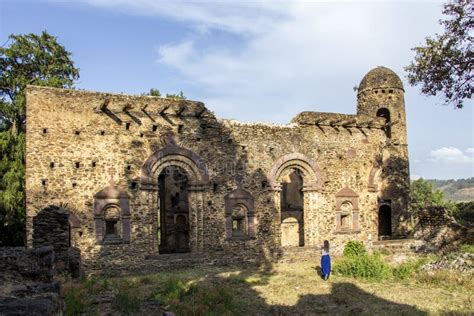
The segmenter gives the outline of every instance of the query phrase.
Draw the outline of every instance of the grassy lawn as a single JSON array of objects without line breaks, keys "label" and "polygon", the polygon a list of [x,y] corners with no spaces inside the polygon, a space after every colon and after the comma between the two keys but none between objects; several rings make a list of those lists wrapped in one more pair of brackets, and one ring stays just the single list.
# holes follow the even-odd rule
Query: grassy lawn
[{"label": "grassy lawn", "polygon": [[[98,314],[111,311],[115,314],[137,314],[150,315],[157,309],[149,306],[150,301],[159,301],[163,307],[180,315],[280,315],[293,314],[304,315],[324,313],[337,314],[362,314],[405,315],[458,313],[469,314],[474,311],[474,283],[472,275],[461,275],[446,272],[420,273],[404,280],[365,281],[360,279],[333,276],[327,281],[321,280],[316,271],[317,263],[301,262],[303,263],[283,263],[252,268],[222,267],[209,266],[148,275],[103,279],[90,279],[78,285],[67,285],[65,289],[69,315],[81,310],[87,314]],[[112,298],[100,304],[90,304],[93,300],[108,294]]]}]

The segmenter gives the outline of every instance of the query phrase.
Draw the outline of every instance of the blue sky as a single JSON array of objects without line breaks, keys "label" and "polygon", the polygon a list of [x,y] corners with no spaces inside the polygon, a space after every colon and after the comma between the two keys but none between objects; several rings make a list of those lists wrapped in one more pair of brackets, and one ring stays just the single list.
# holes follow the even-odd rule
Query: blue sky
[{"label": "blue sky", "polygon": [[370,69],[383,64],[399,74],[405,85],[411,177],[448,179],[474,177],[474,106],[470,100],[461,111],[442,104],[439,98],[421,96],[418,89],[407,85],[403,69],[414,56],[410,48],[423,43],[424,37],[442,31],[437,21],[441,18],[442,3],[433,1],[203,1],[103,0],[54,1],[0,0],[0,44],[5,43],[10,33],[38,33],[45,30],[58,37],[59,41],[73,54],[72,58],[80,69],[81,77],[76,86],[81,89],[136,94],[157,88],[163,93],[175,93],[182,90],[188,98],[203,101],[218,117],[235,119],[243,121],[287,123],[300,111],[336,112],[353,114],[356,110],[356,95],[353,89]]}]

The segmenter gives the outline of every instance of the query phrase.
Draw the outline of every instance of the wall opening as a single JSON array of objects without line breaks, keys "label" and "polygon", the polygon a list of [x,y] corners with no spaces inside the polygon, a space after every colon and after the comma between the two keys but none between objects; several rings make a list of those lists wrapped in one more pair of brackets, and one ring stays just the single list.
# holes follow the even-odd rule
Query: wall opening
[{"label": "wall opening", "polygon": [[390,111],[386,108],[381,108],[377,111],[376,116],[379,117],[384,118],[385,120],[386,125],[384,128],[385,133],[388,138],[391,138],[391,126],[389,125],[391,121],[390,115]]},{"label": "wall opening", "polygon": [[282,177],[281,205],[282,237],[282,246],[304,246],[304,197],[302,189],[303,189],[303,178],[300,171],[297,169],[290,169],[288,173]]},{"label": "wall opening", "polygon": [[391,236],[392,235],[391,222],[391,207],[388,205],[383,205],[379,207],[378,216],[378,223],[379,239],[383,239]]},{"label": "wall opening", "polygon": [[190,251],[189,238],[189,214],[188,185],[189,178],[185,170],[179,167],[173,166],[169,166],[164,169],[159,176],[158,180],[159,184],[159,226],[158,231],[159,237],[159,253],[181,253]]}]

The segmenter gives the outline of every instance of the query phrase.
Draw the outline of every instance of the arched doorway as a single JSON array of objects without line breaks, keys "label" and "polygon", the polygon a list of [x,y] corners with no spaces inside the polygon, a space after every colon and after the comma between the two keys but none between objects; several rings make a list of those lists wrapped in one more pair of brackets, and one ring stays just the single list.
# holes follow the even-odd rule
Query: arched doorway
[{"label": "arched doorway", "polygon": [[391,224],[391,207],[388,205],[381,205],[378,212],[378,224],[379,238],[388,237],[392,235]]},{"label": "arched doorway", "polygon": [[[164,252],[180,252],[184,251],[197,252],[202,252],[204,243],[204,228],[203,211],[205,207],[205,192],[209,183],[209,179],[206,165],[196,154],[175,144],[169,144],[161,149],[156,151],[147,159],[142,167],[140,189],[148,193],[148,201],[146,206],[149,210],[153,220],[151,230],[156,233],[151,237],[153,251]],[[173,193],[173,204],[171,200],[171,193],[167,198],[162,186],[167,187],[166,181],[160,184],[160,177],[164,174],[171,175],[175,170],[178,174],[176,178],[180,181],[173,180],[169,182],[172,186],[186,178],[186,182],[179,185],[183,187]],[[174,211],[172,211],[174,222],[169,218],[162,221],[163,214],[169,216],[162,204],[167,199],[169,205],[175,205]],[[160,247],[163,238],[163,245],[168,242],[165,237],[173,233],[175,237],[169,237],[170,243],[165,247]],[[169,222],[173,222],[173,227],[165,233],[161,232],[162,228],[166,229]],[[164,200],[160,197],[165,194]],[[176,207],[180,206],[179,211]]]},{"label": "arched doorway", "polygon": [[281,197],[281,215],[282,229],[281,242],[282,246],[304,246],[304,197],[302,189],[303,189],[303,177],[298,169],[289,169],[286,175],[281,177],[282,182],[281,183],[282,188]]},{"label": "arched doorway", "polygon": [[300,153],[292,153],[280,157],[274,164],[268,176],[270,185],[274,193],[274,202],[276,214],[275,219],[280,231],[280,245],[285,246],[306,246],[317,245],[320,243],[319,236],[319,215],[317,211],[317,204],[323,202],[321,194],[319,192],[321,185],[324,182],[322,172],[313,160]]},{"label": "arched doorway", "polygon": [[189,177],[185,170],[176,166],[168,166],[162,170],[158,178],[159,188],[159,225],[158,229],[159,237],[159,253],[165,253],[190,252],[189,237],[189,206],[188,187]]}]

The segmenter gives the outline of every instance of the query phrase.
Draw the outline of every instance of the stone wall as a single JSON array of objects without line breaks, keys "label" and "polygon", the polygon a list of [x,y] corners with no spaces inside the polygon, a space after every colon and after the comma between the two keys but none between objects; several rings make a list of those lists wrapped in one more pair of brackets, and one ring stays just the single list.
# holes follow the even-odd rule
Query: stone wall
[{"label": "stone wall", "polygon": [[60,295],[60,285],[53,281],[54,269],[54,251],[52,246],[33,249],[0,247],[0,288],[0,315],[62,315],[63,311],[63,302]]},{"label": "stone wall", "polygon": [[[45,206],[66,203],[78,222],[72,243],[81,250],[86,269],[110,267],[119,261],[140,264],[147,255],[159,255],[159,227],[165,222],[177,220],[179,213],[163,212],[159,197],[172,191],[160,190],[160,176],[171,167],[178,168],[187,176],[186,184],[188,207],[186,221],[190,252],[200,256],[214,254],[218,256],[245,257],[267,250],[277,253],[282,244],[281,184],[291,170],[298,170],[303,180],[302,244],[306,247],[318,246],[327,238],[333,245],[342,244],[351,239],[366,241],[378,237],[378,210],[381,200],[392,205],[392,232],[397,232],[403,221],[403,204],[407,199],[407,191],[403,190],[408,178],[406,148],[401,150],[387,139],[386,122],[361,103],[358,115],[306,112],[301,113],[287,125],[242,123],[230,120],[219,120],[199,102],[139,96],[131,96],[30,86],[27,90],[27,153],[26,174],[28,243],[32,244],[32,218]],[[244,236],[232,236],[232,211],[226,207],[226,196],[240,188],[252,196],[253,211],[242,217],[247,221]],[[338,222],[343,212],[351,224],[340,230]],[[397,90],[397,100],[403,100],[403,88]],[[391,161],[395,161],[404,168],[393,168]],[[114,210],[113,219],[107,214]],[[354,192],[346,197],[343,192]]]}]

